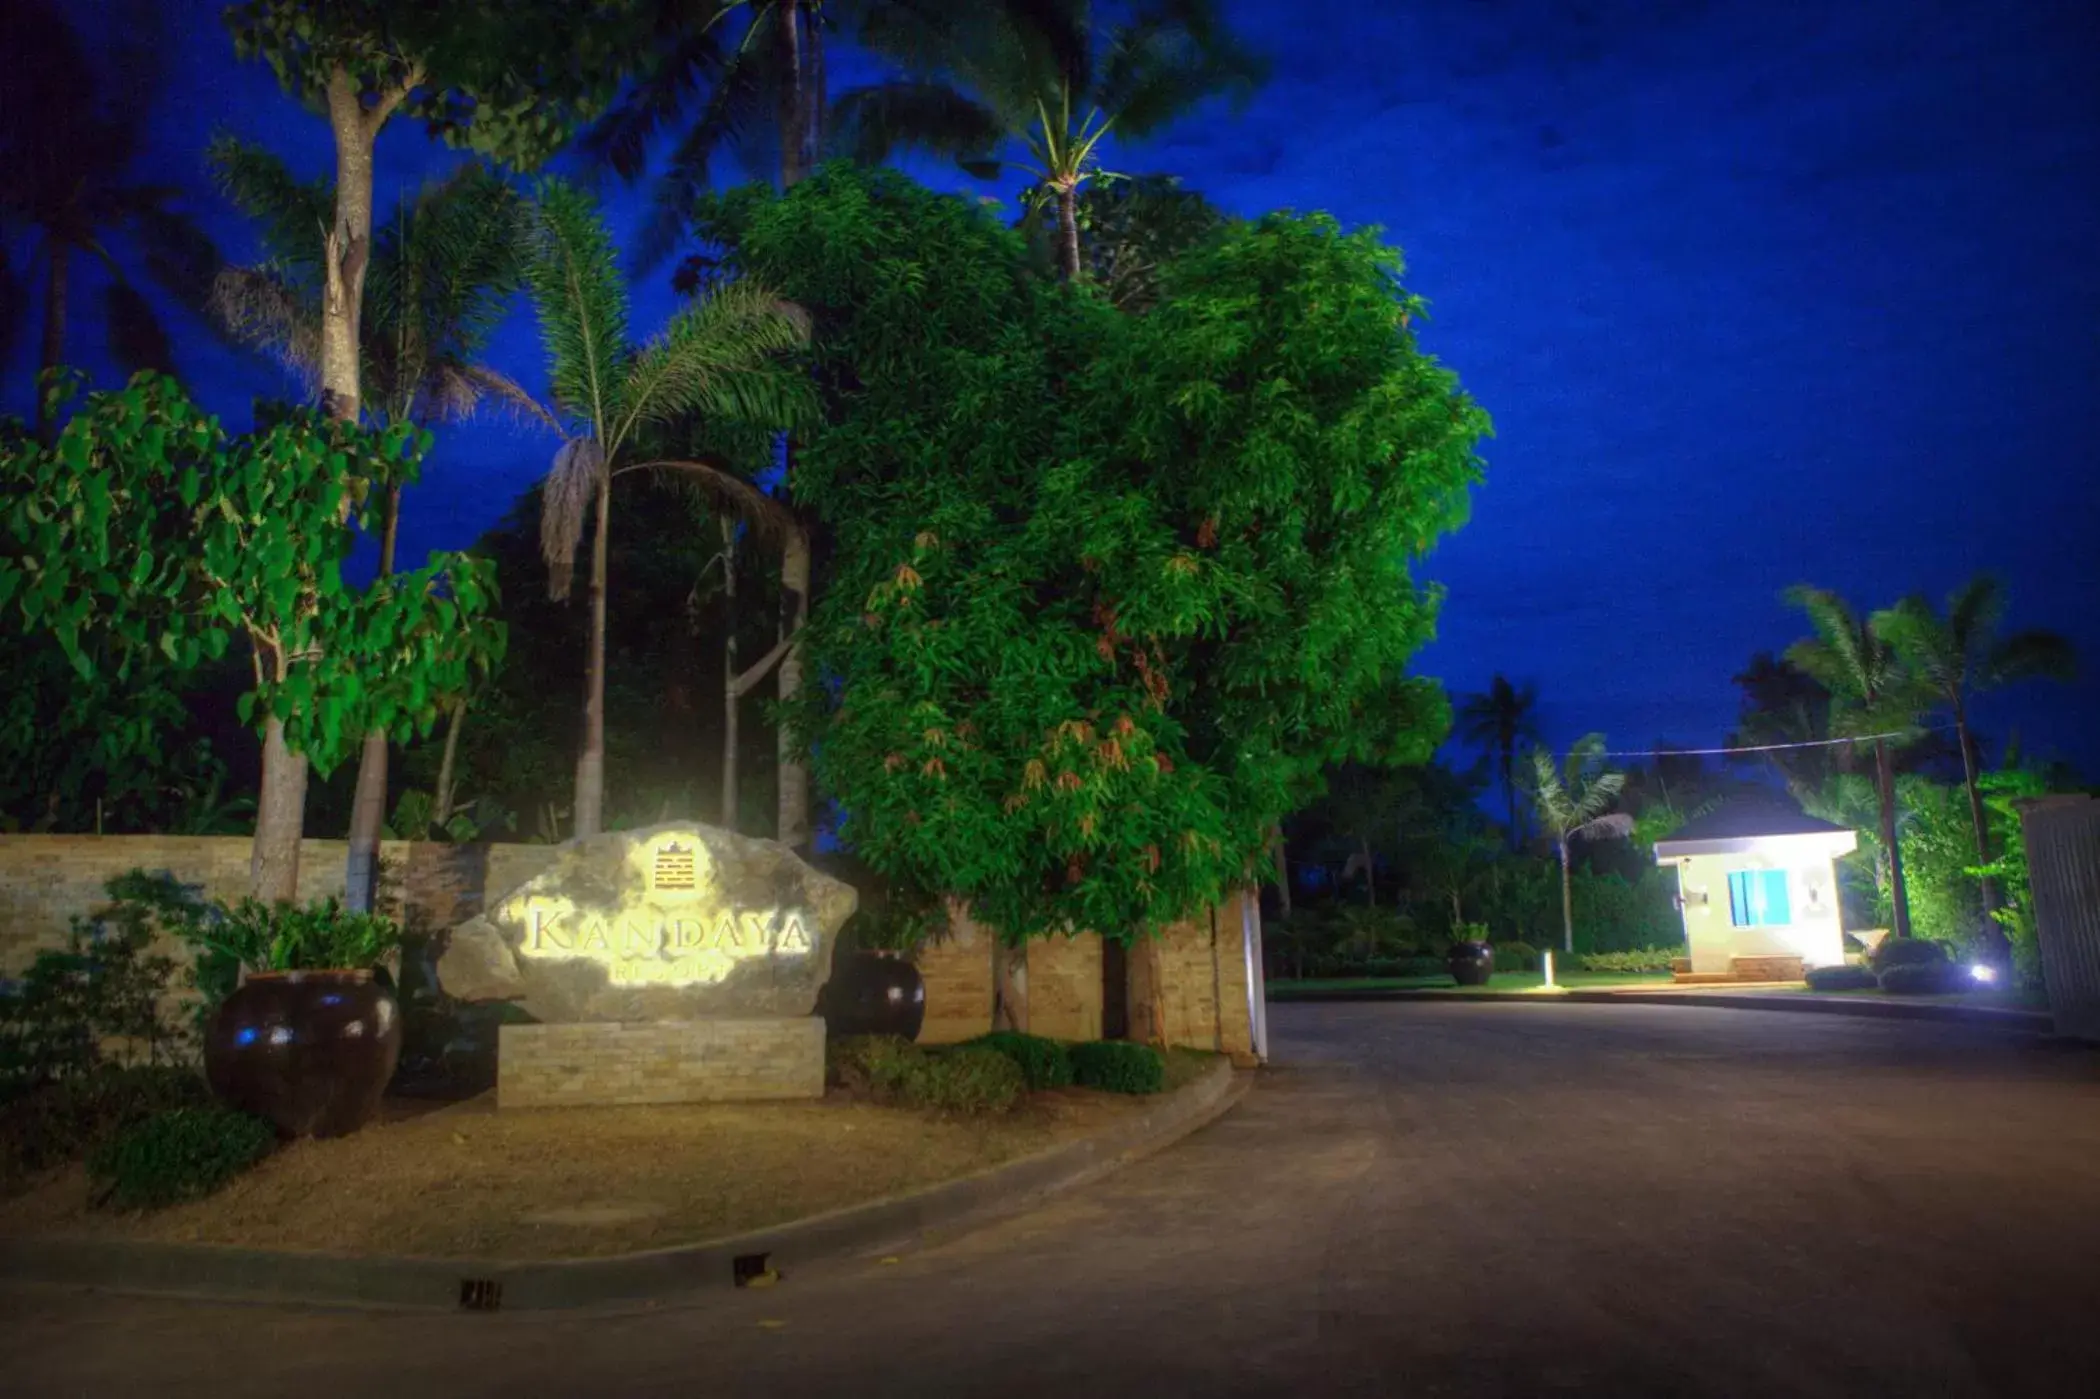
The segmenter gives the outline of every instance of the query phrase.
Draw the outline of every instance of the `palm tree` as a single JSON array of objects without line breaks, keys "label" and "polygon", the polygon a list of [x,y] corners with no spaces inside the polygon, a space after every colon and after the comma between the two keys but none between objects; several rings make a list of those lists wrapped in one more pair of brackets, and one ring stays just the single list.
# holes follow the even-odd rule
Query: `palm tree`
[{"label": "palm tree", "polygon": [[779,363],[781,356],[808,344],[807,315],[750,280],[725,281],[687,303],[651,343],[637,347],[628,340],[628,293],[609,233],[588,196],[561,181],[545,181],[526,220],[526,274],[547,348],[554,401],[567,433],[542,490],[542,541],[554,597],[566,597],[586,516],[595,517],[589,580],[590,615],[583,733],[577,768],[572,834],[582,838],[603,829],[607,550],[613,480],[633,470],[680,474],[730,502],[750,519],[764,519],[779,504],[721,464],[690,458],[651,456],[646,448],[697,416],[781,431],[805,421],[813,406],[807,379]]},{"label": "palm tree", "polygon": [[[40,248],[44,303],[39,368],[46,372],[63,363],[76,289],[76,257],[92,258],[106,273],[104,321],[112,356],[125,368],[171,369],[170,339],[155,310],[109,244],[114,233],[130,235],[142,250],[144,273],[184,304],[201,307],[217,258],[208,238],[179,206],[183,192],[175,185],[134,180],[130,171],[143,149],[169,43],[158,8],[135,1],[98,20],[110,39],[107,73],[99,73],[74,32],[48,0],[11,0],[0,12],[0,166],[0,233],[31,238]],[[47,443],[55,428],[40,390],[35,407],[36,432]],[[15,312],[27,307],[19,293],[13,300]]]},{"label": "palm tree", "polygon": [[1632,816],[1610,810],[1624,788],[1625,773],[1605,766],[1605,738],[1594,732],[1575,742],[1559,768],[1548,749],[1532,749],[1533,777],[1531,793],[1545,830],[1553,838],[1560,865],[1564,924],[1564,952],[1573,954],[1572,892],[1569,844],[1573,838],[1627,837],[1635,828]]},{"label": "palm tree", "polygon": [[1859,617],[1841,597],[1828,590],[1801,584],[1786,591],[1786,600],[1806,613],[1816,634],[1787,648],[1786,661],[1822,685],[1833,696],[1830,725],[1833,736],[1872,740],[1880,833],[1891,899],[1893,936],[1901,940],[1910,936],[1910,920],[1898,835],[1892,744],[1907,740],[1920,706],[1919,690],[1897,652],[1869,619]]},{"label": "palm tree", "polygon": [[[463,421],[491,405],[546,416],[520,385],[480,360],[493,330],[522,283],[516,191],[483,167],[472,163],[426,187],[377,232],[367,266],[365,302],[359,321],[361,407],[385,426],[409,421],[424,427]],[[209,148],[208,161],[221,191],[258,225],[264,260],[260,265],[222,269],[213,288],[212,311],[234,338],[277,357],[311,399],[320,394],[326,262],[320,231],[329,221],[336,197],[327,181],[301,182],[273,154],[223,136]],[[353,910],[369,912],[375,893],[378,851],[386,812],[389,754],[386,734],[374,730],[362,747],[349,834],[346,901]],[[386,578],[394,569],[402,497],[397,485],[384,501],[378,575]]]},{"label": "palm tree", "polygon": [[[956,158],[972,173],[991,179],[1011,166],[1032,177],[1027,202],[1032,217],[1054,213],[1057,265],[1064,280],[1077,281],[1084,271],[1079,232],[1081,191],[1096,179],[1111,178],[1099,165],[1106,140],[1140,140],[1190,113],[1201,102],[1220,93],[1243,99],[1260,83],[1265,65],[1228,35],[1215,0],[1140,0],[1120,22],[1099,26],[1090,0],[1054,0],[1050,3],[1000,5],[934,33],[943,82],[937,86],[907,80],[860,90],[841,99],[836,116],[840,144],[859,159],[874,161],[906,147]],[[1017,142],[1020,150],[1004,160],[999,153]]]},{"label": "palm tree", "polygon": [[1529,681],[1518,687],[1498,672],[1486,692],[1467,696],[1457,714],[1458,737],[1495,755],[1507,802],[1509,839],[1512,850],[1522,847],[1515,765],[1518,748],[1536,741],[1537,686]]},{"label": "palm tree", "polygon": [[[2053,632],[2029,630],[2001,636],[1998,632],[2006,604],[2000,581],[1981,574],[1951,593],[1943,617],[1924,596],[1913,595],[1872,616],[1871,628],[1884,639],[1911,674],[1928,686],[1953,717],[1975,837],[1979,867],[1993,860],[1978,776],[1978,757],[1969,726],[1968,703],[1973,693],[2031,678],[2069,679],[2075,668],[2075,652],[2067,638]],[[1982,877],[1982,900],[1987,915],[1996,907],[1994,886],[1988,875]]]}]

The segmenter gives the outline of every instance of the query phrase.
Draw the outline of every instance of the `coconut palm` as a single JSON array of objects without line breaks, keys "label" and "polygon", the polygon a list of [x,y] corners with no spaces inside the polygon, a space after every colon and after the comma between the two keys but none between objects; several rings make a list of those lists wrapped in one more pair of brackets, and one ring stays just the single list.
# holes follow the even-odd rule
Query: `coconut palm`
[{"label": "coconut palm", "polygon": [[1611,810],[1625,786],[1626,774],[1605,765],[1605,738],[1600,734],[1592,733],[1577,741],[1558,767],[1550,750],[1533,748],[1531,794],[1543,827],[1554,842],[1560,865],[1564,926],[1564,951],[1573,954],[1572,890],[1569,846],[1572,839],[1624,838],[1634,831],[1632,816]]},{"label": "coconut palm", "polygon": [[835,117],[840,147],[867,161],[907,148],[954,157],[973,173],[989,179],[1012,167],[1032,179],[1026,200],[1032,217],[1054,219],[1058,271],[1068,281],[1083,276],[1078,209],[1083,188],[1107,175],[1099,164],[1105,142],[1143,139],[1186,115],[1214,95],[1246,96],[1260,82],[1265,66],[1228,35],[1215,0],[1140,0],[1115,24],[1099,24],[1090,0],[1050,0],[1046,3],[988,6],[967,20],[925,32],[944,80],[936,86],[907,79],[860,90],[841,98]]},{"label": "coconut palm", "polygon": [[1910,920],[1898,835],[1893,746],[1908,740],[1922,703],[1917,683],[1888,639],[1879,632],[1870,618],[1860,618],[1844,600],[1832,591],[1802,584],[1786,591],[1786,600],[1806,613],[1816,634],[1787,648],[1786,661],[1822,685],[1832,696],[1830,727],[1833,736],[1872,742],[1879,813],[1879,833],[1891,902],[1893,936],[1910,937]]},{"label": "coconut palm", "polygon": [[[2001,636],[1999,629],[2005,606],[2004,590],[1997,579],[1979,575],[1951,593],[1942,616],[1925,597],[1915,594],[1872,616],[1871,626],[1918,681],[1928,687],[1954,720],[1980,867],[1993,860],[1978,776],[1978,757],[1969,725],[1968,703],[1973,693],[2031,678],[2069,679],[2075,668],[2075,652],[2070,642],[2059,634],[2034,629]],[[1986,914],[1996,906],[1992,880],[1983,877],[1982,894]]]},{"label": "coconut palm", "polygon": [[552,179],[542,185],[525,221],[526,273],[549,358],[552,398],[566,435],[542,490],[541,541],[555,598],[566,597],[586,518],[594,519],[588,587],[590,613],[583,736],[577,766],[572,834],[586,837],[602,829],[603,801],[607,548],[613,481],[632,471],[674,473],[704,487],[752,520],[773,518],[779,504],[720,463],[650,451],[696,418],[784,430],[806,421],[814,406],[806,378],[783,365],[780,357],[808,344],[808,317],[753,280],[723,281],[688,302],[653,341],[637,347],[628,338],[628,293],[609,234],[589,196]]},{"label": "coconut palm", "polygon": [[[90,259],[105,272],[103,317],[111,355],[125,368],[171,369],[170,339],[155,310],[111,245],[114,235],[127,235],[143,254],[142,271],[184,305],[201,306],[217,258],[208,239],[180,206],[184,192],[173,184],[136,180],[131,171],[144,146],[168,48],[166,27],[156,7],[133,1],[98,19],[109,38],[106,67],[99,71],[72,28],[48,0],[12,0],[0,9],[0,187],[0,234],[35,242],[41,264],[43,318],[39,368],[46,372],[63,363],[78,285],[77,259]],[[1,277],[0,310],[17,316],[27,310],[26,274]],[[48,442],[54,427],[41,391],[34,410],[37,434]]]},{"label": "coconut palm", "polygon": [[[516,191],[482,166],[469,163],[447,178],[428,184],[376,232],[367,266],[364,308],[359,319],[361,407],[384,425],[409,422],[425,427],[462,421],[492,406],[546,416],[521,386],[480,359],[496,326],[522,282]],[[213,141],[207,159],[220,190],[257,226],[264,260],[257,265],[222,269],[213,286],[212,312],[235,338],[278,359],[312,400],[321,391],[325,246],[321,233],[333,215],[334,191],[327,181],[300,182],[276,156],[228,136]],[[384,732],[368,734],[361,752],[349,837],[346,901],[354,910],[369,911],[375,892],[378,849],[385,817],[389,751]],[[393,571],[402,499],[398,485],[383,502],[378,571],[383,578]]]},{"label": "coconut palm", "polygon": [[1456,729],[1459,738],[1494,755],[1507,800],[1509,841],[1513,850],[1522,845],[1515,756],[1521,747],[1536,740],[1537,686],[1528,682],[1518,687],[1498,672],[1487,691],[1468,696],[1458,709]]}]

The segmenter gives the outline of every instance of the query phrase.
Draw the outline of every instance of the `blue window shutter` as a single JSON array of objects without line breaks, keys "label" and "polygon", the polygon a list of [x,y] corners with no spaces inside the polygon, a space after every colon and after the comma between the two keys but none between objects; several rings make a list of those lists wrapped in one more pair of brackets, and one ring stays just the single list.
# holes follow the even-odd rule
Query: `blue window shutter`
[{"label": "blue window shutter", "polygon": [[1771,925],[1787,925],[1791,923],[1790,903],[1788,893],[1786,872],[1782,870],[1762,871],[1763,895],[1763,915],[1760,923]]},{"label": "blue window shutter", "polygon": [[1747,871],[1729,872],[1728,879],[1731,922],[1736,927],[1753,926],[1756,921],[1754,907],[1752,884],[1753,872]]}]

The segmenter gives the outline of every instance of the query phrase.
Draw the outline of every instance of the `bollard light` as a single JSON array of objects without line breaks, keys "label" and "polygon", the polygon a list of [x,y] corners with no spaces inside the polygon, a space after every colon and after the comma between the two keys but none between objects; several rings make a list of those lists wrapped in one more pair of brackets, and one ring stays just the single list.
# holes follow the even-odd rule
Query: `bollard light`
[{"label": "bollard light", "polygon": [[1550,989],[1555,987],[1553,953],[1549,950],[1544,950],[1541,955],[1543,974],[1544,979],[1543,983],[1544,987]]}]

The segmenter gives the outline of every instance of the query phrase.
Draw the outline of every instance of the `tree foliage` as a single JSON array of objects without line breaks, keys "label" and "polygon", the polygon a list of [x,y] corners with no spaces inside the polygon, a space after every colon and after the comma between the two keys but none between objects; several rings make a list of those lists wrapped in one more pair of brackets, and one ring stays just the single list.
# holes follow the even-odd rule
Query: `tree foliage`
[{"label": "tree foliage", "polygon": [[810,435],[794,484],[830,532],[832,580],[811,620],[811,657],[821,677],[802,713],[822,779],[844,809],[844,839],[893,881],[970,899],[979,918],[1016,936],[1077,925],[1124,937],[1180,916],[1259,870],[1274,822],[1318,792],[1325,769],[1344,760],[1423,761],[1442,738],[1449,714],[1438,686],[1406,675],[1407,660],[1431,636],[1440,594],[1414,580],[1411,563],[1462,517],[1487,418],[1409,336],[1398,256],[1369,233],[1345,235],[1328,219],[1276,217],[1229,232],[1167,268],[1157,309],[1136,318],[1029,278],[1023,241],[980,208],[932,194],[893,174],[830,167],[783,198],[747,190],[708,213],[735,263],[773,281],[816,316],[815,370],[829,394],[829,421]]},{"label": "tree foliage", "polygon": [[238,704],[244,722],[274,715],[285,722],[287,741],[325,773],[369,729],[427,733],[442,701],[502,649],[501,631],[476,624],[494,596],[494,573],[484,562],[436,555],[426,567],[358,589],[342,570],[370,493],[352,482],[385,484],[413,476],[423,447],[422,435],[404,426],[373,434],[304,410],[276,414],[247,436],[231,438],[170,380],[147,371],[121,392],[92,394],[49,450],[17,440],[0,452],[9,497],[0,542],[0,605],[56,639],[83,678],[125,680],[153,654],[184,669],[224,656],[239,641],[252,650],[254,685]]},{"label": "tree foliage", "polygon": [[647,15],[635,0],[464,0],[435,4],[414,0],[245,0],[227,7],[226,20],[241,58],[265,60],[287,92],[318,106],[336,73],[345,76],[368,106],[395,90],[406,90],[399,110],[451,145],[469,148],[516,167],[534,167],[553,155],[610,101],[624,71],[646,47]]}]

